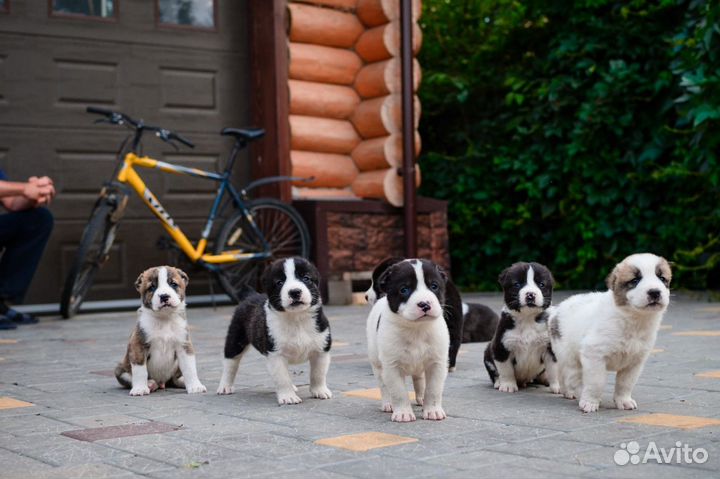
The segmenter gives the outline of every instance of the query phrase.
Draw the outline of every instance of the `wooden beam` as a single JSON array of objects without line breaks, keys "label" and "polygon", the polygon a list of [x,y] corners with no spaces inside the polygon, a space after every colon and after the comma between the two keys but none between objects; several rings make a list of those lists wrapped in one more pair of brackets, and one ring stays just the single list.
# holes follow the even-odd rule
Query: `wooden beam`
[{"label": "wooden beam", "polygon": [[[276,175],[291,175],[290,154],[288,67],[288,46],[287,31],[288,25],[287,0],[249,0],[250,50],[250,58],[252,117],[253,125],[266,129],[266,137],[253,144],[251,151],[252,171],[253,179]],[[291,183],[283,182],[261,187],[257,195],[277,197],[284,201],[291,201]]]}]

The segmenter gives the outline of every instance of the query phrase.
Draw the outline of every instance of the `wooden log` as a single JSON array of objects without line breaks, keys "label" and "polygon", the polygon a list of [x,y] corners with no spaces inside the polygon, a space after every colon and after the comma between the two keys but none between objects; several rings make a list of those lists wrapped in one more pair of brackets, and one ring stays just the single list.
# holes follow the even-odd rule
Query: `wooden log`
[{"label": "wooden log", "polygon": [[319,188],[297,187],[292,187],[293,199],[326,199],[330,198],[349,199],[357,199],[358,197],[353,193],[351,188]]},{"label": "wooden log", "polygon": [[[402,177],[398,175],[396,167],[387,169],[370,171],[360,173],[352,184],[352,189],[354,194],[362,198],[382,199],[393,205],[398,207],[403,205],[403,186]],[[420,168],[416,164],[416,185],[419,186],[421,181]]]},{"label": "wooden log", "polygon": [[[372,27],[377,26],[395,20],[399,20],[400,16],[400,0],[357,0],[356,14],[365,26]],[[421,11],[421,0],[413,0],[413,17],[415,21],[420,17]]]},{"label": "wooden log", "polygon": [[289,80],[290,98],[290,113],[300,115],[315,116],[328,118],[347,119],[353,112],[361,100],[352,87],[295,80]]},{"label": "wooden log", "polygon": [[[332,7],[341,9],[346,10],[354,10],[357,4],[357,0],[302,0],[302,3],[308,3],[316,5]],[[291,1],[295,2],[298,0],[293,0]]]},{"label": "wooden log", "polygon": [[291,41],[329,46],[334,47],[349,48],[353,46],[360,35],[364,30],[363,26],[354,14],[326,8],[322,8],[304,4],[293,3],[288,6],[290,14],[290,32],[289,37]]},{"label": "wooden log", "polygon": [[[354,49],[365,62],[370,63],[385,60],[394,57],[400,57],[400,26],[399,21],[395,21],[366,30],[358,39]],[[420,48],[422,41],[422,32],[417,23],[413,23],[413,51],[416,55]]]},{"label": "wooden log", "polygon": [[[403,154],[402,149],[402,134],[398,133],[390,135],[371,139],[360,142],[353,150],[351,156],[357,167],[361,171],[367,171],[392,167],[396,168],[401,167]],[[419,155],[421,150],[421,139],[419,133],[415,131],[415,147],[416,159]]]},{"label": "wooden log", "polygon": [[[368,64],[359,70],[355,79],[354,87],[358,94],[363,98],[373,98],[390,94],[401,92],[401,62],[399,58],[393,58],[391,59]],[[419,87],[421,78],[421,68],[417,59],[413,59],[413,91],[417,91]]]},{"label": "wooden log", "polygon": [[292,175],[306,178],[315,177],[314,181],[310,182],[297,182],[293,184],[298,186],[315,188],[320,187],[340,188],[350,186],[358,174],[358,169],[350,156],[344,155],[303,151],[291,151],[290,159],[291,157]]},{"label": "wooden log", "polygon": [[289,115],[291,139],[291,149],[327,153],[350,154],[360,140],[359,136],[350,121],[297,115]]},{"label": "wooden log", "polygon": [[289,78],[299,80],[346,85],[352,85],[358,71],[362,65],[362,61],[356,53],[351,50],[291,42],[289,46],[290,53],[289,70]]},{"label": "wooden log", "polygon": [[[350,119],[361,137],[365,139],[378,137],[400,132],[402,127],[402,102],[400,93],[376,98],[361,102],[356,108]],[[414,128],[418,128],[420,116],[420,103],[419,99],[416,95],[414,98],[415,108],[415,113],[414,117],[415,123]]]}]

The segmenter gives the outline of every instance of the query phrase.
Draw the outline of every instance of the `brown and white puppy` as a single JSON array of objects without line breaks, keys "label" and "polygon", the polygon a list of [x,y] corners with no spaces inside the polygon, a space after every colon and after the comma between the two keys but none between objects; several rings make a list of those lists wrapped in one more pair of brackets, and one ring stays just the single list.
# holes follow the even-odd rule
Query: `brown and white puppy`
[{"label": "brown and white puppy", "polygon": [[671,272],[670,266],[664,258],[648,253],[631,255],[616,265],[607,279],[608,291],[575,295],[562,302],[550,315],[549,328],[553,349],[559,362],[561,392],[569,399],[579,398],[579,407],[584,412],[597,412],[606,382],[608,371],[616,371],[614,402],[617,409],[637,409],[637,403],[631,396],[632,390],[653,347],[661,321],[669,303]]},{"label": "brown and white puppy", "polygon": [[158,266],[145,271],[136,279],[135,286],[141,297],[142,305],[138,311],[138,321],[131,335],[125,356],[115,369],[116,378],[121,385],[130,389],[130,396],[141,396],[166,386],[185,387],[188,393],[197,393],[206,392],[206,388],[198,379],[194,350],[188,333],[185,309],[185,292],[189,281],[188,277],[182,270],[168,266]]}]

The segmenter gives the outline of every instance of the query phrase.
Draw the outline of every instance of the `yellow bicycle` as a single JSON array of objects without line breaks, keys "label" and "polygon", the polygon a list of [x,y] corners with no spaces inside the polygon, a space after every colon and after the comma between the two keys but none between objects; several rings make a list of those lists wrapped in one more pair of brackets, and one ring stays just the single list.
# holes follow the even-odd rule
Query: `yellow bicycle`
[{"label": "yellow bicycle", "polygon": [[[90,289],[97,271],[107,259],[131,192],[135,192],[153,213],[179,250],[193,263],[201,266],[215,275],[223,290],[233,299],[237,299],[237,293],[248,285],[256,286],[257,280],[265,265],[273,259],[292,256],[308,257],[310,250],[310,236],[304,221],[294,208],[274,198],[249,199],[248,193],[259,186],[280,181],[301,181],[305,179],[283,176],[266,177],[252,182],[239,191],[229,182],[237,154],[251,142],[262,137],[265,130],[225,128],[220,134],[235,137],[235,142],[225,168],[221,173],[190,168],[161,161],[139,154],[143,134],[149,132],[177,148],[175,141],[194,148],[192,142],[175,132],[159,127],[146,125],[142,120],[135,120],[124,114],[99,108],[87,107],[88,112],[105,116],[99,122],[125,126],[133,130],[132,139],[127,147],[129,138],[123,143],[118,154],[118,163],[111,181],[105,183],[96,202],[82,236],[76,257],[66,279],[60,303],[62,317],[69,318],[76,314]],[[157,169],[163,172],[190,176],[218,182],[219,186],[199,241],[194,246],[143,180],[137,168]],[[220,216],[227,217],[213,243],[213,252],[208,252],[213,225]],[[234,210],[229,216],[220,215],[228,203]],[[227,192],[231,201],[222,204]]]}]

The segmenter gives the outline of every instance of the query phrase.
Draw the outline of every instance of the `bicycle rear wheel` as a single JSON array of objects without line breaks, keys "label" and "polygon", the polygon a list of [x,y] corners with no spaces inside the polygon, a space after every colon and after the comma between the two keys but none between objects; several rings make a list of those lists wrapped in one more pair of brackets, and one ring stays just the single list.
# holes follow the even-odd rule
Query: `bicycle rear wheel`
[{"label": "bicycle rear wheel", "polygon": [[[260,232],[269,246],[271,257],[266,260],[255,260],[238,262],[220,266],[222,272],[217,275],[218,281],[223,289],[233,300],[238,301],[237,293],[248,287],[259,290],[259,280],[266,266],[275,259],[298,256],[309,259],[310,249],[310,235],[303,219],[294,208],[278,200],[270,198],[263,198],[249,202],[248,207]],[[243,213],[239,212],[226,222],[219,234],[215,243],[215,254],[219,254],[223,251],[239,249],[245,252],[265,252],[262,241],[252,229]]]},{"label": "bicycle rear wheel", "polygon": [[118,224],[112,220],[112,216],[116,209],[116,205],[102,198],[95,207],[83,232],[78,250],[75,259],[65,282],[60,303],[61,314],[64,319],[69,319],[77,313],[91,286],[99,268],[107,259],[116,234]]}]

